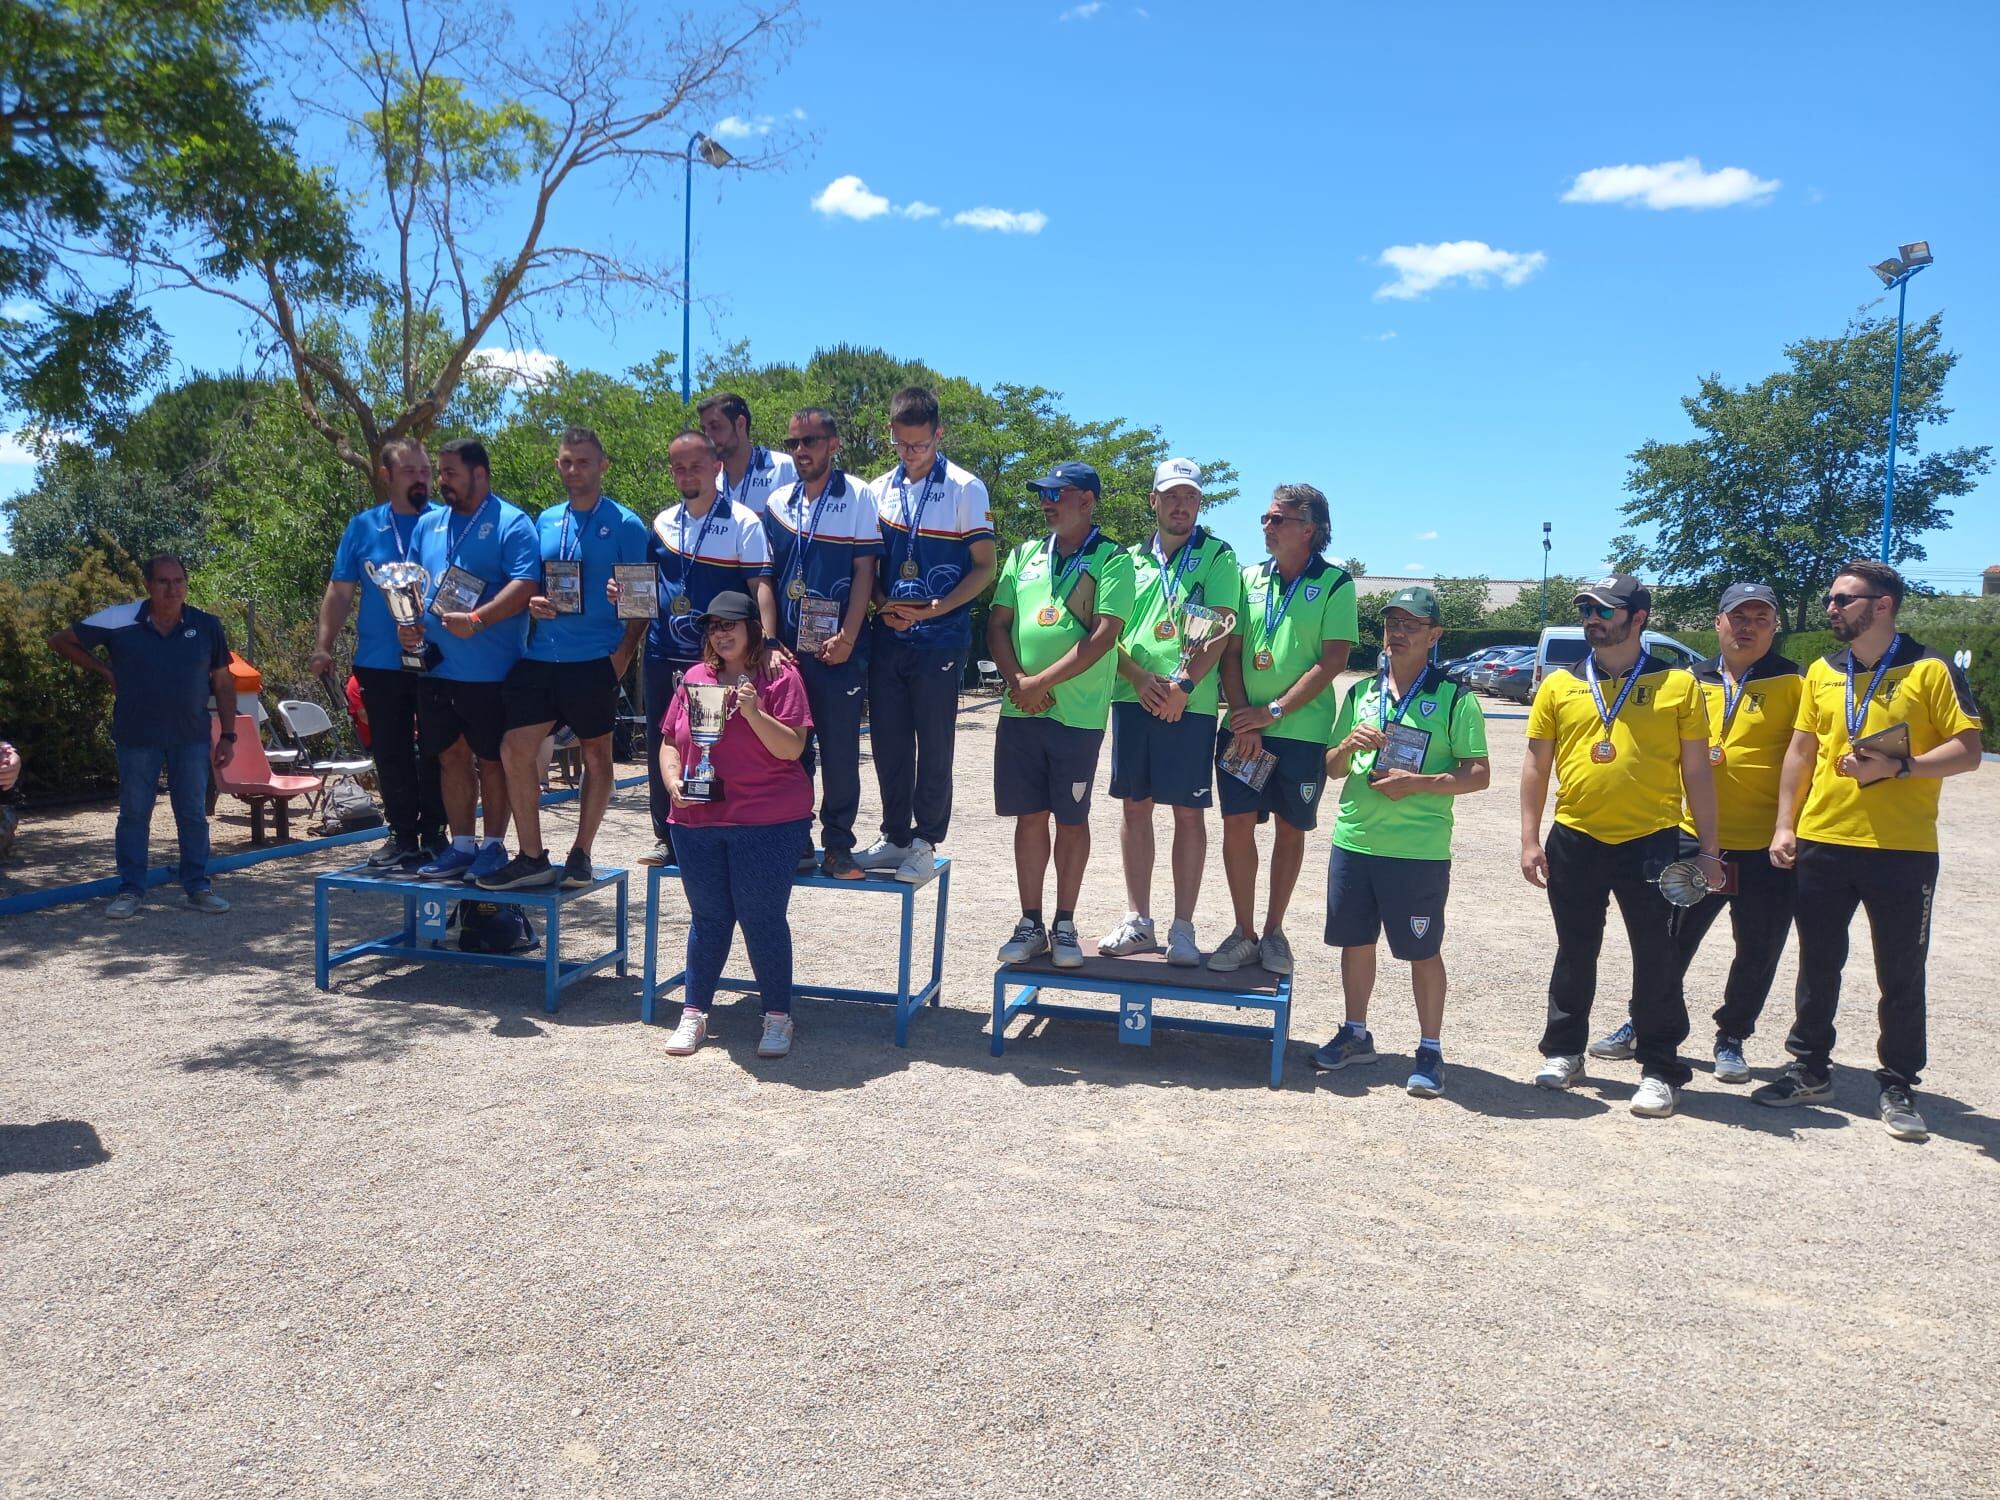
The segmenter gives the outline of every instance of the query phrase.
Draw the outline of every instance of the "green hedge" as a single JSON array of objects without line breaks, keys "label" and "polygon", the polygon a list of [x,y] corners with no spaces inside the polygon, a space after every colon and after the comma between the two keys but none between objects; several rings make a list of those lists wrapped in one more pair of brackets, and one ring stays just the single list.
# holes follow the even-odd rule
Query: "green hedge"
[{"label": "green hedge", "polygon": [[111,691],[101,679],[57,657],[45,643],[48,636],[109,605],[141,597],[145,590],[137,569],[122,559],[112,563],[95,552],[86,554],[74,570],[21,588],[0,580],[0,735],[16,744],[25,760],[19,794],[31,800],[107,791],[116,787],[116,762],[109,735]]}]

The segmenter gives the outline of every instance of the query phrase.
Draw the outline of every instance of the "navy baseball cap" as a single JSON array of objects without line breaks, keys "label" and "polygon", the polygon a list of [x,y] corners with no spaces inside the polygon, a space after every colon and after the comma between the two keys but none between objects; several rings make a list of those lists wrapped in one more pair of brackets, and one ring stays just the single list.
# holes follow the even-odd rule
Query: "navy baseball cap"
[{"label": "navy baseball cap", "polygon": [[1101,497],[1102,487],[1097,471],[1090,465],[1077,460],[1055,465],[1046,475],[1029,482],[1029,489],[1040,491],[1057,491],[1070,487],[1087,490]]},{"label": "navy baseball cap", "polygon": [[1782,614],[1777,596],[1769,586],[1759,582],[1739,582],[1731,585],[1723,592],[1718,609],[1718,613],[1727,614],[1744,604],[1752,602],[1766,603],[1775,611]]},{"label": "navy baseball cap", "polygon": [[1628,575],[1612,574],[1577,591],[1575,601],[1589,599],[1608,607],[1633,611],[1644,609],[1650,611],[1652,602],[1650,590],[1637,579]]}]

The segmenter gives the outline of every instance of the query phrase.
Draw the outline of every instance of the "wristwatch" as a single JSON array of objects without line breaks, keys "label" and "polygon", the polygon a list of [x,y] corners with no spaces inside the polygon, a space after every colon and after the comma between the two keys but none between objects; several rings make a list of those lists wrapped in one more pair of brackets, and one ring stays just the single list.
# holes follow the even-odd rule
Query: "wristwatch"
[{"label": "wristwatch", "polygon": [[1185,695],[1192,697],[1196,684],[1191,677],[1183,675],[1170,679],[1175,687],[1179,688]]},{"label": "wristwatch", "polygon": [[219,734],[218,738],[223,741],[236,741],[238,737],[236,733],[232,731],[227,731]]},{"label": "wristwatch", "polygon": [[1911,776],[1913,768],[1912,759],[1906,755],[1900,759],[1895,779],[1904,779]]},{"label": "wristwatch", "polygon": [[1281,700],[1274,700],[1267,705],[1267,711],[1274,722],[1282,718],[1285,710]]}]

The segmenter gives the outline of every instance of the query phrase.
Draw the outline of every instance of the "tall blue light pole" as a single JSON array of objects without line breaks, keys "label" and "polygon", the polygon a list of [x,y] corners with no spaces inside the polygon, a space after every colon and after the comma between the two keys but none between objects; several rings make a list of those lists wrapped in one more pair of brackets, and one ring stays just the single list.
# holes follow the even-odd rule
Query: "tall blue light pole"
[{"label": "tall blue light pole", "polygon": [[734,162],[731,152],[703,133],[696,132],[690,139],[685,156],[683,294],[683,340],[681,393],[684,406],[689,402],[691,394],[691,254],[692,166],[697,154],[708,165],[719,168]]},{"label": "tall blue light pole", "polygon": [[1880,545],[1881,562],[1890,563],[1893,499],[1898,438],[1901,377],[1903,362],[1905,310],[1908,281],[1934,261],[1927,242],[1919,241],[1900,246],[1897,257],[1886,259],[1871,268],[1885,286],[1898,291],[1898,306],[1892,384],[1892,393]]}]

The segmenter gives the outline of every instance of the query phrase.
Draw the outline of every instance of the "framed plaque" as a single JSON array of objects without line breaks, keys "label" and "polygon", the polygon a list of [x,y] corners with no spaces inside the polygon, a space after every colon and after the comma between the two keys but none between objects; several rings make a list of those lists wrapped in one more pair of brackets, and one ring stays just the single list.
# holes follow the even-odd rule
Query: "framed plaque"
[{"label": "framed plaque", "polygon": [[448,567],[436,590],[431,603],[431,612],[441,618],[448,614],[469,612],[479,604],[486,587],[485,581],[454,564]]},{"label": "framed plaque", "polygon": [[614,577],[619,587],[616,616],[621,619],[654,619],[657,613],[657,573],[652,564],[620,564],[613,567]]},{"label": "framed plaque", "polygon": [[543,565],[545,594],[558,614],[581,614],[583,610],[581,566],[579,561],[546,560]]},{"label": "framed plaque", "polygon": [[841,629],[841,606],[838,600],[808,597],[799,601],[799,622],[796,648],[801,656],[815,656],[823,644]]},{"label": "framed plaque", "polygon": [[1238,756],[1233,749],[1223,755],[1219,762],[1221,769],[1255,790],[1261,790],[1268,781],[1278,760],[1274,753],[1260,748],[1250,756]]},{"label": "framed plaque", "polygon": [[1401,723],[1391,723],[1384,731],[1386,743],[1377,753],[1370,776],[1394,769],[1420,775],[1433,732]]},{"label": "framed plaque", "polygon": [[1876,733],[1865,736],[1853,742],[1853,749],[1894,760],[1911,755],[1911,743],[1908,723],[1896,723]]}]

